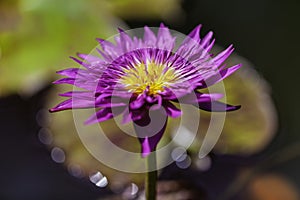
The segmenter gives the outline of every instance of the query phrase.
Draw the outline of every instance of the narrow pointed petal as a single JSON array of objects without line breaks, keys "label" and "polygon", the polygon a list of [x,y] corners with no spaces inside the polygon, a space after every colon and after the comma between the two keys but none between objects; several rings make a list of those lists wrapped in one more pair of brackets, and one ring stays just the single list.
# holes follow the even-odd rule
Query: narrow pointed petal
[{"label": "narrow pointed petal", "polygon": [[237,64],[237,65],[227,68],[224,69],[218,72],[218,74],[210,77],[208,79],[204,80],[202,86],[198,87],[201,88],[205,88],[215,84],[223,80],[227,77],[229,76],[236,71],[242,66],[241,64]]},{"label": "narrow pointed petal", "polygon": [[113,118],[113,115],[110,108],[104,108],[98,111],[93,115],[85,121],[85,124],[92,124],[100,122]]},{"label": "narrow pointed petal", "polygon": [[173,51],[172,50],[175,45],[175,40],[170,33],[169,29],[162,24],[161,24],[158,31],[156,47],[157,45],[158,49],[165,50]]},{"label": "narrow pointed petal", "polygon": [[70,98],[62,102],[53,108],[52,108],[48,111],[53,112],[55,112],[65,110],[74,109],[91,108],[95,107],[95,105],[93,101],[86,100],[74,99]]},{"label": "narrow pointed petal", "polygon": [[56,72],[56,73],[61,75],[63,76],[67,76],[71,78],[75,78],[77,76],[79,69],[77,68],[70,68],[62,70]]},{"label": "narrow pointed petal", "polygon": [[98,57],[88,54],[77,53],[77,56],[82,59],[90,63],[97,62],[104,63],[103,60],[102,60]]},{"label": "narrow pointed petal", "polygon": [[119,44],[124,54],[125,53],[129,52],[133,50],[134,50],[133,42],[130,36],[123,30],[119,28],[118,31],[119,29],[120,39]]},{"label": "narrow pointed petal", "polygon": [[108,49],[107,48],[111,49],[115,48],[115,45],[112,43],[106,40],[99,38],[95,39],[98,41],[104,51]]},{"label": "narrow pointed petal", "polygon": [[186,39],[188,40],[190,38],[196,41],[196,42],[200,42],[200,30],[202,26],[201,24],[197,26],[189,33],[187,38]]},{"label": "narrow pointed petal", "polygon": [[212,39],[213,33],[211,30],[208,34],[207,32],[207,35],[201,40],[200,45],[204,48],[205,48],[209,45],[209,41]]},{"label": "narrow pointed petal", "polygon": [[221,65],[231,54],[234,50],[233,45],[230,45],[229,47],[220,53],[210,61],[211,63],[216,65],[217,66]]},{"label": "narrow pointed petal", "polygon": [[214,102],[205,102],[199,103],[199,105],[198,107],[202,110],[208,111],[211,112],[219,112],[232,111],[240,109],[241,107],[240,105],[236,106],[231,105],[216,101],[212,101]]},{"label": "narrow pointed petal", "polygon": [[155,35],[149,27],[145,26],[144,29],[144,38],[143,38],[145,42],[148,47],[155,47],[156,41],[156,37]]},{"label": "narrow pointed petal", "polygon": [[219,93],[214,93],[208,94],[197,92],[190,94],[183,97],[178,100],[181,103],[189,104],[193,104],[197,105],[197,103],[207,102],[214,101],[221,99],[224,95]]},{"label": "narrow pointed petal", "polygon": [[86,68],[87,68],[91,65],[90,64],[78,59],[79,58],[72,57],[74,56],[70,56],[70,58],[79,64]]},{"label": "narrow pointed petal", "polygon": [[85,121],[85,124],[92,124],[102,122],[110,119],[117,116],[123,112],[124,108],[125,107],[122,107],[114,109],[107,107],[108,108],[104,108],[98,111]]},{"label": "narrow pointed petal", "polygon": [[58,80],[57,80],[52,83],[54,84],[74,84],[75,82],[75,78],[63,78]]},{"label": "narrow pointed petal", "polygon": [[66,97],[72,97],[76,99],[81,99],[92,100],[94,101],[95,99],[94,94],[92,92],[86,91],[71,91],[67,92],[59,94],[59,96]]}]

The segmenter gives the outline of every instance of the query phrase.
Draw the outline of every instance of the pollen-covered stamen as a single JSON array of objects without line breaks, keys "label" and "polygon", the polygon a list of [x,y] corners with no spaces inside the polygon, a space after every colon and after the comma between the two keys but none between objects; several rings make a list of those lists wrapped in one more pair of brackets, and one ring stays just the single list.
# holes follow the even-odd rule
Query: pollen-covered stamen
[{"label": "pollen-covered stamen", "polygon": [[153,95],[164,91],[164,88],[168,86],[176,81],[174,70],[172,67],[169,67],[165,64],[157,64],[152,61],[151,62],[138,64],[131,68],[127,69],[124,68],[123,70],[126,75],[121,78],[119,82],[124,85],[124,88],[130,92],[140,94],[147,90],[147,95]]}]

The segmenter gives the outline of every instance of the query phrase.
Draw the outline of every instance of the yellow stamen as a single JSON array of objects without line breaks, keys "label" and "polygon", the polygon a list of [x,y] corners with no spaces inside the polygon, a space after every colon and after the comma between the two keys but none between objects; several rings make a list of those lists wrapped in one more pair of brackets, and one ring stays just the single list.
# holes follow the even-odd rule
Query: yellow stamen
[{"label": "yellow stamen", "polygon": [[124,69],[124,72],[127,74],[120,79],[120,83],[122,83],[128,91],[138,94],[139,94],[143,93],[148,87],[148,95],[154,95],[160,92],[164,91],[164,88],[174,81],[175,78],[174,69],[163,64],[157,64],[153,62],[150,62],[146,64],[142,63],[137,65],[133,68],[128,69]]}]

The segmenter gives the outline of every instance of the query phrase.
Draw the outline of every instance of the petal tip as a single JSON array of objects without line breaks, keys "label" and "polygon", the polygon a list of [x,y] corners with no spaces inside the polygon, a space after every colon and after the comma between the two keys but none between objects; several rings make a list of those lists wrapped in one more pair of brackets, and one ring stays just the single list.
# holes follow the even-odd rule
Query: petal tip
[{"label": "petal tip", "polygon": [[117,28],[119,33],[124,33],[125,32],[122,28],[118,27],[120,28]]},{"label": "petal tip", "polygon": [[96,38],[96,41],[100,43],[101,43],[106,40],[103,39],[101,38]]},{"label": "petal tip", "polygon": [[165,24],[161,22],[160,24],[160,28],[168,28],[164,25]]},{"label": "petal tip", "polygon": [[236,105],[238,106],[231,106],[227,108],[229,109],[225,110],[228,112],[238,110],[243,106],[239,105]]}]

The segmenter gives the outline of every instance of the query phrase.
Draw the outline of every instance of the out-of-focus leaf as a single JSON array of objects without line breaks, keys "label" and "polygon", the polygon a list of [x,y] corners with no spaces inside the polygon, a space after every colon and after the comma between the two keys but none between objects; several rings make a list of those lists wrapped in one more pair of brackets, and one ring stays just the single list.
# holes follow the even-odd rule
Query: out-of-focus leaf
[{"label": "out-of-focus leaf", "polygon": [[18,6],[14,9],[19,10],[20,16],[20,21],[14,29],[0,32],[1,57],[0,64],[0,95],[4,95],[13,92],[19,92],[27,94],[31,94],[50,82],[53,78],[53,71],[70,66],[73,62],[69,61],[68,56],[73,55],[79,51],[89,52],[97,45],[96,41],[92,38],[101,37],[105,38],[110,36],[114,33],[116,28],[120,23],[105,11],[101,2],[96,2],[80,0],[76,1],[43,0],[20,0]]},{"label": "out-of-focus leaf", "polygon": [[9,31],[13,30],[17,25],[19,23],[20,17],[18,6],[18,0],[1,0],[0,3],[0,32]]},{"label": "out-of-focus leaf", "polygon": [[178,18],[180,15],[181,19],[184,16],[183,11],[180,5],[181,0],[154,0],[150,1],[146,0],[105,0],[106,5],[108,10],[114,14],[124,19],[162,19],[171,21],[174,20],[181,20]]}]

